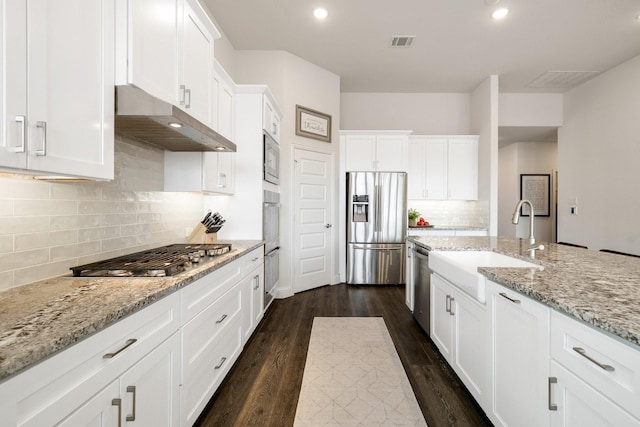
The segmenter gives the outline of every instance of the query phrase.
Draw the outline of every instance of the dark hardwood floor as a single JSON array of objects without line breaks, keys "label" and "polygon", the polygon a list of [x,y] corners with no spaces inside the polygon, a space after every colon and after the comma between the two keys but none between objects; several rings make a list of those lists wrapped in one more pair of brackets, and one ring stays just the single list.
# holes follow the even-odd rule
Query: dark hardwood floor
[{"label": "dark hardwood floor", "polygon": [[247,344],[242,354],[195,425],[203,427],[243,426],[268,426],[281,427],[292,426],[301,385],[313,318],[340,316],[383,316],[428,425],[432,427],[447,426],[486,426],[491,424],[439,353],[435,346],[415,321],[404,303],[404,287],[368,286],[362,287],[339,284],[304,292],[287,299],[275,301]]}]

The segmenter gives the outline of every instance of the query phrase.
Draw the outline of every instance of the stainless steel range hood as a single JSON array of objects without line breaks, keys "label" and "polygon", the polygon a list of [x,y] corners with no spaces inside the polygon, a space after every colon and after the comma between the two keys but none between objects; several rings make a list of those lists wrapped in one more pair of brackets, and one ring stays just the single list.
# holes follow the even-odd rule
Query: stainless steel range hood
[{"label": "stainless steel range hood", "polygon": [[133,86],[116,86],[116,101],[115,134],[138,140],[173,151],[217,151],[236,152],[237,148],[235,144],[212,129],[175,106],[156,98]]}]

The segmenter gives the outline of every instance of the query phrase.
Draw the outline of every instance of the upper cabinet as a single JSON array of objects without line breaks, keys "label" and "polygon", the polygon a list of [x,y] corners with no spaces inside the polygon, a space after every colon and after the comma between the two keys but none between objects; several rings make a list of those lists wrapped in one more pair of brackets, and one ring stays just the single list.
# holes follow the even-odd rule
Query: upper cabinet
[{"label": "upper cabinet", "polygon": [[281,113],[275,108],[275,103],[270,100],[268,95],[266,93],[263,98],[263,128],[276,142],[280,142],[280,127]]},{"label": "upper cabinet", "polygon": [[374,171],[407,172],[407,155],[408,137],[411,131],[384,131],[380,132],[373,131],[369,132],[355,131],[341,131],[341,142],[345,150],[345,171]]},{"label": "upper cabinet", "polygon": [[218,62],[214,59],[214,69],[212,91],[213,115],[212,113],[213,123],[213,128],[219,133],[230,140],[234,140],[235,112],[235,84]]},{"label": "upper cabinet", "polygon": [[198,2],[194,0],[122,0],[118,2],[116,66],[116,85],[134,85],[154,96],[179,107],[206,124],[213,126],[214,121],[213,114],[214,106],[212,100],[214,70],[213,69],[214,40],[220,37],[220,34]]},{"label": "upper cabinet", "polygon": [[197,152],[177,152],[165,151],[164,191],[202,192],[228,194],[233,194],[235,190],[235,153]]},{"label": "upper cabinet", "polygon": [[3,2],[2,30],[3,72],[1,95],[3,103],[0,145],[0,167],[25,170],[39,174],[84,177],[98,179],[113,179],[114,76],[113,72],[115,7],[114,0],[91,1],[79,0],[16,0]]},{"label": "upper cabinet", "polygon": [[419,200],[478,200],[478,136],[471,135],[469,136],[409,136],[408,187],[408,199]]}]

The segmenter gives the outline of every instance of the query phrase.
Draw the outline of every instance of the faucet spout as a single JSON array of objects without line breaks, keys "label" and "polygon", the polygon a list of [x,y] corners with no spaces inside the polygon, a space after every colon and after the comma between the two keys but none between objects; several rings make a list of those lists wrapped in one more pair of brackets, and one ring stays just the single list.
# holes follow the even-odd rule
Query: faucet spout
[{"label": "faucet spout", "polygon": [[534,208],[532,204],[529,200],[523,199],[518,202],[515,208],[512,219],[512,224],[518,224],[520,216],[520,210],[523,204],[528,204],[530,209],[530,226],[529,245],[535,245],[534,228],[534,220],[535,216],[534,212]]}]

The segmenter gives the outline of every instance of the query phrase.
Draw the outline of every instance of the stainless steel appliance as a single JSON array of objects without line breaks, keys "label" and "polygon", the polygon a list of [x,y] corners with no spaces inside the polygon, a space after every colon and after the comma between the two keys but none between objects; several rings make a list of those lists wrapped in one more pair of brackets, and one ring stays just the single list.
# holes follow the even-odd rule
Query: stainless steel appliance
[{"label": "stainless steel appliance", "polygon": [[402,172],[348,172],[347,180],[347,283],[379,285],[404,283],[405,237],[407,223],[406,204],[406,192],[407,174]]},{"label": "stainless steel appliance", "polygon": [[279,145],[271,136],[264,132],[263,135],[263,179],[268,182],[275,184],[279,184]]},{"label": "stainless steel appliance", "polygon": [[117,277],[159,277],[175,275],[210,261],[215,257],[231,251],[232,245],[225,243],[218,243],[214,244],[173,244],[100,261],[70,268],[75,276],[81,276],[100,277],[104,276]]},{"label": "stainless steel appliance", "polygon": [[429,268],[429,251],[425,249],[415,246],[413,250],[413,264],[414,296],[414,318],[427,334],[430,334],[430,279],[431,271]]},{"label": "stainless steel appliance", "polygon": [[266,308],[274,298],[279,280],[279,211],[280,205],[279,203],[280,197],[279,193],[264,190],[263,201],[263,238],[265,241],[265,260],[264,264],[265,274],[265,290],[264,307]]}]

